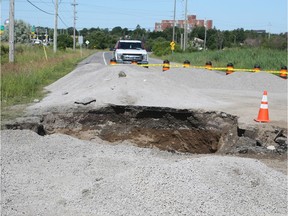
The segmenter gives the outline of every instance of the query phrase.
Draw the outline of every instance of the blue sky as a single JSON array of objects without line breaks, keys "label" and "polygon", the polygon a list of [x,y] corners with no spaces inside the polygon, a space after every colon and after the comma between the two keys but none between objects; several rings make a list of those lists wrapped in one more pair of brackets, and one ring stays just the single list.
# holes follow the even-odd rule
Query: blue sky
[{"label": "blue sky", "polygon": [[[287,0],[188,0],[188,15],[196,15],[198,19],[209,19],[213,20],[213,26],[221,30],[231,30],[239,28],[243,28],[247,30],[253,29],[257,30],[262,29],[272,33],[278,33],[287,32]],[[76,5],[77,15],[76,28],[80,30],[84,28],[98,27],[111,29],[117,26],[124,28],[134,29],[138,24],[143,28],[153,30],[156,22],[162,22],[160,20],[173,19],[174,4],[174,0],[80,0],[76,0],[77,6]],[[15,19],[22,20],[32,25],[54,28],[54,16],[42,12],[33,6],[26,0],[15,0]],[[59,0],[59,14],[60,18],[58,26],[60,28],[73,27],[73,8],[71,4],[75,0]],[[28,0],[41,9],[52,14],[54,13],[54,0]],[[1,0],[1,26],[9,17],[9,0]],[[176,0],[176,19],[184,19],[185,0]]]}]

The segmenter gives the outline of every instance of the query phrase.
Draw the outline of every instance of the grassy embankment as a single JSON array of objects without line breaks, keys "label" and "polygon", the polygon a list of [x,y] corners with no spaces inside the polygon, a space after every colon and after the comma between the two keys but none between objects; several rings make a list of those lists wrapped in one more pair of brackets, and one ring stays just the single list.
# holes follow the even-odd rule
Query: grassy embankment
[{"label": "grassy embankment", "polygon": [[79,51],[68,50],[64,51],[59,50],[55,54],[51,46],[46,49],[48,60],[46,60],[44,50],[42,46],[22,46],[16,46],[15,51],[15,63],[9,63],[8,60],[7,46],[3,49],[1,49],[1,114],[5,116],[5,112],[13,105],[26,104],[31,102],[35,99],[41,99],[45,94],[43,90],[43,87],[48,85],[72,71],[76,67],[77,63],[91,54],[96,51],[87,50],[83,50],[82,58]]},{"label": "grassy embankment", "polygon": [[216,51],[212,51],[185,53],[175,53],[171,55],[163,57],[163,59],[167,59],[172,62],[177,62],[182,63],[186,60],[189,60],[192,66],[204,66],[207,61],[211,61],[213,66],[222,68],[226,67],[228,63],[232,63],[235,69],[253,69],[254,65],[256,64],[260,65],[261,69],[265,71],[280,71],[281,66],[287,66],[287,51],[275,50],[268,49],[262,48],[232,48],[228,49]]}]

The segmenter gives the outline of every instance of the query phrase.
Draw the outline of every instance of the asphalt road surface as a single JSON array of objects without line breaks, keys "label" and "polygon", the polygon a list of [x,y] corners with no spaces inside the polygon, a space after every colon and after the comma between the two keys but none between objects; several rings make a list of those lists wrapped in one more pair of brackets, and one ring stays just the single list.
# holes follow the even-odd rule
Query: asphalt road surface
[{"label": "asphalt road surface", "polygon": [[[113,51],[106,51],[102,52],[98,52],[92,55],[80,63],[79,65],[93,63],[97,63],[105,65],[109,65],[110,63],[110,59],[112,59],[113,55]],[[162,60],[157,59],[153,58],[149,58],[149,63],[152,64],[161,64],[162,62]]]}]

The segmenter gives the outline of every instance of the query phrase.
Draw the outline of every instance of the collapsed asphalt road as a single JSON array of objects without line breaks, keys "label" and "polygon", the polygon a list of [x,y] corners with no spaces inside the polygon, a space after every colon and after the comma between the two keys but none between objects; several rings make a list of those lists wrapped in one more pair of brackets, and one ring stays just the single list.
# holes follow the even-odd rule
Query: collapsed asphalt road
[{"label": "collapsed asphalt road", "polygon": [[[171,149],[172,141],[167,134],[165,139],[155,138],[162,133],[173,134],[176,138],[178,133],[186,134],[184,139],[176,142],[175,147],[180,143],[187,149],[187,145],[196,146],[184,140],[191,140],[189,136],[199,137],[194,143],[207,143],[207,141],[201,141],[201,137],[209,135],[211,140],[215,139],[216,143],[212,141],[208,145],[212,153],[224,149],[226,153],[231,153],[226,147],[236,146],[238,151],[243,152],[259,150],[263,151],[272,146],[280,154],[286,151],[285,135],[287,131],[287,81],[274,75],[261,72],[257,73],[239,72],[226,76],[223,72],[185,68],[174,68],[163,73],[160,67],[143,68],[133,65],[127,65],[107,66],[96,63],[82,65],[69,74],[46,88],[49,93],[42,101],[29,107],[27,115],[34,118],[32,122],[28,119],[7,125],[7,128],[19,128],[40,130],[39,134],[64,133],[80,138],[92,139],[97,136],[109,141],[119,141],[127,139],[133,140],[140,146],[154,146],[166,150]],[[264,90],[268,92],[269,113],[271,121],[267,124],[255,122]],[[150,109],[150,115],[140,118],[137,112],[146,112]],[[188,147],[187,152],[200,153]],[[183,149],[173,147],[172,150],[183,152]],[[216,112],[213,118],[210,113]],[[109,109],[115,111],[114,116]],[[122,112],[116,111],[117,106]],[[154,121],[148,126],[148,121]],[[156,129],[163,129],[157,133]],[[152,131],[159,135],[153,135]],[[125,133],[121,127],[126,129]],[[187,114],[181,116],[183,112]],[[177,122],[180,118],[182,122]],[[130,112],[131,108],[135,111]]]},{"label": "collapsed asphalt road", "polygon": [[[29,107],[26,116],[6,124],[7,129],[29,129],[35,132],[24,130],[2,130],[2,180],[3,184],[2,199],[4,215],[17,215],[21,214],[36,215],[287,215],[287,176],[285,176],[287,143],[287,81],[273,75],[264,73],[234,73],[228,76],[220,72],[182,68],[173,68],[163,73],[161,68],[146,68],[130,65],[108,66],[95,63],[83,64],[66,76],[46,88],[49,93],[43,100]],[[264,89],[268,91],[268,99],[271,122],[267,124],[255,122]],[[282,165],[281,173],[266,166],[258,160],[235,157],[242,154],[272,157],[274,165]],[[196,153],[205,153],[210,155],[201,156]],[[229,158],[222,154],[231,154]],[[146,148],[139,148],[134,145]]]}]

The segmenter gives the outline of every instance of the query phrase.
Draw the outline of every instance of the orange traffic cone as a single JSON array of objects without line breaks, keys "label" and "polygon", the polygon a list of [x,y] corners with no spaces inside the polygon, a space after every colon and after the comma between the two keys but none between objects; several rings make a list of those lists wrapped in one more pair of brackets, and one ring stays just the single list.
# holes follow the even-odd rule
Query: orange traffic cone
[{"label": "orange traffic cone", "polygon": [[258,122],[270,122],[269,117],[268,104],[267,91],[264,91],[260,107],[258,115],[258,119],[253,119]]}]

